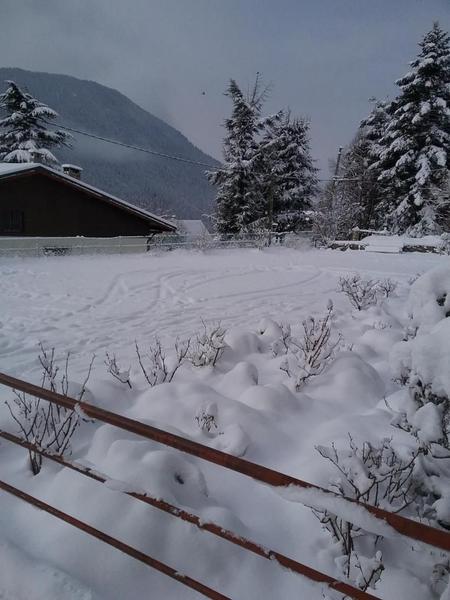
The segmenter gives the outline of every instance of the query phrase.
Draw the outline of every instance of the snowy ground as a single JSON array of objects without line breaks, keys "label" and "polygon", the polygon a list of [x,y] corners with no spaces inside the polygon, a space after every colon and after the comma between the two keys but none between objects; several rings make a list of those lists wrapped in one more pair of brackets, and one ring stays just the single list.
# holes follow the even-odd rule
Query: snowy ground
[{"label": "snowy ground", "polygon": [[[109,409],[158,426],[326,487],[333,469],[314,449],[315,444],[345,443],[348,431],[358,440],[377,440],[393,434],[383,397],[395,392],[388,359],[391,346],[401,339],[410,277],[449,262],[448,257],[419,254],[388,255],[362,252],[279,248],[264,251],[252,250],[218,251],[205,254],[179,251],[158,255],[2,259],[0,263],[0,371],[38,382],[37,343],[55,346],[58,354],[72,353],[72,379],[81,381],[92,354],[97,356],[89,387],[94,402]],[[85,425],[74,442],[74,458],[88,460],[112,477],[130,482],[172,502],[330,574],[337,575],[328,537],[308,508],[285,500],[272,490],[243,477],[107,426]],[[0,445],[1,478],[112,534],[235,599],[323,599],[322,589],[238,548],[85,478],[47,463],[38,477],[29,475],[25,452],[4,442]],[[0,493],[0,598],[6,600],[194,598],[198,595],[77,531]],[[266,319],[296,324],[309,315],[322,315],[330,297],[336,306],[332,325],[352,350],[340,354],[328,370],[297,393],[269,350],[271,328]],[[187,337],[202,329],[202,319],[207,323],[220,321],[227,330],[229,348],[215,369],[183,367],[172,382],[150,389],[140,374],[134,352],[135,339],[144,347],[156,335],[169,346],[177,336]],[[404,539],[395,553],[394,567],[385,572],[375,593],[386,599],[424,600],[432,597],[426,583],[431,563],[427,556],[418,572],[410,541]],[[343,295],[336,292],[339,276],[357,272],[368,278],[390,278],[399,283],[394,300],[356,315]],[[220,435],[209,437],[197,427],[195,417],[199,407],[216,402]],[[131,366],[132,391],[110,377],[103,362],[107,350],[125,367]],[[3,402],[0,406],[0,427],[15,431]],[[1,388],[0,400],[10,398],[10,392]],[[181,474],[183,485],[174,477]]]}]

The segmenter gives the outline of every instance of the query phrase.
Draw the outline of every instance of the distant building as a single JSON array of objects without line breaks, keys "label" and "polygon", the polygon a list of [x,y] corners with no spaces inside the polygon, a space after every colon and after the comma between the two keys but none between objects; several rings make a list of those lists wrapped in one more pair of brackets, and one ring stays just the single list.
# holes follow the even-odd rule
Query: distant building
[{"label": "distant building", "polygon": [[63,165],[64,172],[36,163],[0,163],[0,236],[25,236],[58,237],[83,236],[88,237],[145,236],[155,233],[176,232],[176,226],[165,220],[99,189],[90,186],[79,179],[82,169],[74,165]]},{"label": "distant building", "polygon": [[205,238],[209,238],[210,234],[204,223],[200,220],[177,220],[173,222],[177,228],[177,234],[185,237],[191,239]]}]

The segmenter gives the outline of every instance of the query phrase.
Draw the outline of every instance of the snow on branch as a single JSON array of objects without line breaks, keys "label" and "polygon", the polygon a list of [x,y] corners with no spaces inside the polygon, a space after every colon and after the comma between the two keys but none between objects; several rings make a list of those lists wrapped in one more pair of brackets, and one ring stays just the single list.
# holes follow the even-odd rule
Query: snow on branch
[{"label": "snow on branch", "polygon": [[190,362],[196,367],[207,366],[209,365],[214,367],[222,355],[226,346],[224,339],[226,331],[219,323],[209,326],[202,320],[203,327],[203,331],[197,335],[193,343],[188,357]]},{"label": "snow on branch", "polygon": [[[68,409],[36,397],[29,397],[26,393],[15,390],[12,402],[6,401],[11,417],[18,426],[21,434],[25,440],[40,448],[60,456],[70,454],[72,438],[84,417],[82,411],[77,410],[79,404],[73,409]],[[80,403],[87,392],[87,384],[90,377],[95,356],[91,360],[84,380],[80,386],[70,382],[69,373],[69,366],[70,354],[66,355],[61,376],[59,376],[61,370],[56,360],[54,348],[47,350],[41,342],[39,343],[40,353],[38,359],[42,368],[41,387],[66,396],[70,394]],[[42,467],[42,455],[34,450],[28,450],[31,469],[34,475],[38,474]]]},{"label": "snow on branch", "polygon": [[332,337],[332,324],[333,304],[329,300],[326,315],[320,318],[310,317],[302,322],[303,336],[299,338],[291,336],[290,329],[285,328],[277,345],[272,347],[273,351],[281,352],[286,347],[286,356],[280,365],[280,369],[286,372],[295,382],[295,386],[298,391],[309,378],[321,374],[334,357],[337,350],[341,344],[343,338],[339,333],[337,337]]},{"label": "snow on branch", "polygon": [[183,363],[186,361],[191,343],[190,338],[184,341],[177,338],[174,344],[175,356],[169,361],[166,356],[166,351],[163,347],[160,340],[156,337],[153,344],[149,345],[148,350],[144,356],[137,342],[135,342],[135,348],[141,370],[148,384],[152,387],[159,384],[172,381],[176,373]]},{"label": "snow on branch", "polygon": [[116,379],[120,382],[127,385],[132,390],[132,385],[130,379],[130,367],[127,369],[121,369],[117,362],[115,354],[111,356],[107,351],[106,354],[105,364],[109,373]]},{"label": "snow on branch", "polygon": [[352,276],[340,277],[339,282],[338,291],[343,293],[346,295],[353,307],[360,311],[366,309],[377,302],[377,297],[379,282],[372,280],[363,280],[360,275],[356,274]]},{"label": "snow on branch", "polygon": [[[401,457],[393,447],[390,439],[385,438],[378,445],[365,441],[359,447],[349,434],[349,449],[338,450],[334,443],[330,446],[316,446],[317,450],[322,457],[331,462],[338,472],[338,477],[330,482],[329,489],[339,496],[353,499],[357,502],[387,509],[394,513],[402,511],[417,501],[421,493],[419,485],[414,475],[417,460],[422,451],[418,448],[405,458]],[[340,555],[334,560],[344,575],[363,590],[374,587],[384,569],[382,555],[379,549],[372,558],[361,555],[369,546],[367,542],[361,543],[358,538],[371,537],[373,547],[383,535],[379,533],[374,537],[370,527],[367,529],[351,516],[347,518],[340,512],[338,502],[336,508],[323,506],[320,502],[315,505],[311,503],[312,511],[340,549]]]}]

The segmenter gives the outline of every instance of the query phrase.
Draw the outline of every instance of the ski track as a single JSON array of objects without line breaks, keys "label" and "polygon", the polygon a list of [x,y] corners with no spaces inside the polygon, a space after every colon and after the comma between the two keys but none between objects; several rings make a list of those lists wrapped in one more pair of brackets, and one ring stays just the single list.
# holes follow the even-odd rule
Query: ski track
[{"label": "ski track", "polygon": [[156,256],[145,255],[15,259],[3,259],[0,263],[2,312],[0,318],[0,359],[3,370],[24,376],[36,371],[36,350],[39,340],[54,346],[61,352],[71,351],[76,363],[78,358],[85,364],[87,355],[94,353],[102,359],[107,350],[119,353],[137,340],[144,343],[156,335],[165,340],[191,335],[201,327],[201,320],[220,322],[226,327],[237,326],[255,327],[262,317],[286,320],[295,320],[322,309],[329,297],[336,297],[336,287],[339,276],[357,271],[369,277],[384,278],[388,276],[404,282],[412,275],[432,265],[443,257],[408,255],[366,255],[358,253],[275,249],[271,251],[238,250],[206,255],[193,252],[180,252]]},{"label": "ski track", "polygon": [[[92,354],[98,355],[91,383],[108,378],[103,361],[106,350],[123,358],[128,367],[135,339],[144,347],[156,334],[166,343],[193,334],[201,328],[201,321],[220,322],[227,328],[255,329],[262,318],[269,317],[278,321],[297,322],[310,314],[322,313],[330,297],[335,303],[337,316],[349,316],[350,310],[346,298],[336,292],[339,276],[358,272],[368,278],[384,279],[390,277],[402,286],[414,275],[445,261],[448,257],[413,254],[407,255],[375,255],[363,252],[301,251],[279,248],[263,251],[245,250],[227,251],[205,254],[183,251],[156,256],[144,255],[76,257],[58,257],[0,260],[0,370],[27,379],[36,379],[40,370],[37,363],[37,346],[40,341],[55,347],[60,356],[70,350],[73,355],[71,375],[81,379]],[[278,547],[309,563],[309,548],[296,533],[304,525],[303,508],[272,497],[273,491],[250,480],[239,480],[240,495],[233,492],[238,476],[229,472],[226,477],[212,465],[202,464],[202,470],[218,504],[240,518],[261,543]],[[270,432],[274,440],[283,440],[282,444],[265,447],[255,436],[252,443],[258,462],[301,476],[311,447],[317,442],[317,416],[320,409],[324,434],[341,416],[342,406],[323,401],[323,407],[306,403],[302,405],[301,428],[296,420],[279,428],[275,418]],[[50,590],[46,597],[91,600],[91,592],[76,580],[68,579],[63,571],[55,571],[54,557],[45,568]],[[13,587],[0,583],[0,598],[15,600]],[[20,564],[28,559],[7,546],[3,554]],[[255,510],[255,504],[272,508],[269,525],[266,521],[267,512]],[[174,531],[182,532],[184,525],[177,522],[170,525]],[[192,433],[181,425],[176,426],[188,438]],[[94,575],[86,574],[86,581],[97,581]],[[5,470],[17,468],[5,461]],[[230,396],[230,407],[236,398],[233,391]],[[28,596],[32,600],[42,600],[42,596]],[[58,587],[50,588],[56,576]],[[272,589],[267,597],[278,597]],[[252,500],[247,503],[241,502],[242,496]],[[154,598],[171,596],[155,593]],[[78,596],[71,590],[81,587]],[[286,449],[297,450],[290,456]],[[167,539],[165,531],[158,539]],[[7,391],[0,389],[0,398]]]}]

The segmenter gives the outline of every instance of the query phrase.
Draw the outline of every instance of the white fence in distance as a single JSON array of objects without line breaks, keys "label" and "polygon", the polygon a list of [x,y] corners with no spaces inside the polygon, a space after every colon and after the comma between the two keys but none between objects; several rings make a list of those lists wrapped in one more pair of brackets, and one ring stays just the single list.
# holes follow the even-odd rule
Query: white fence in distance
[{"label": "white fence in distance", "polygon": [[[268,246],[268,234],[240,236],[216,236],[212,235],[196,237],[181,235],[158,235],[148,237],[140,236],[112,237],[108,238],[74,237],[15,237],[10,236],[0,237],[0,257],[15,256],[56,256],[79,255],[143,253],[148,252],[169,251],[181,248],[199,250],[252,247],[257,248]],[[276,245],[297,246],[310,244],[311,232],[302,232],[294,235],[272,234],[271,244]]]}]

